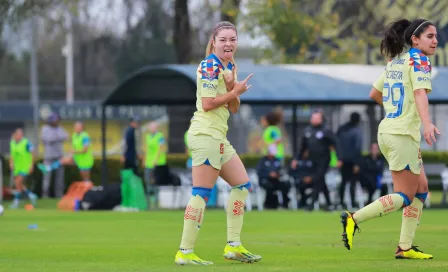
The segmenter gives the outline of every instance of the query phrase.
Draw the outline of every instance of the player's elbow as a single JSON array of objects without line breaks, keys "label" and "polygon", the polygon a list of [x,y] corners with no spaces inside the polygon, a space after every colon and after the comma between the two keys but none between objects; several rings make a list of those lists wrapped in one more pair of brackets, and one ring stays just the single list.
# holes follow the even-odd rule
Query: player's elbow
[{"label": "player's elbow", "polygon": [[427,97],[427,90],[425,89],[418,89],[414,91],[414,96],[417,100],[419,98],[423,98]]},{"label": "player's elbow", "polygon": [[379,91],[374,88],[372,88],[370,92],[369,96],[372,100],[376,100],[376,99],[380,93]]},{"label": "player's elbow", "polygon": [[369,97],[373,100],[379,104],[382,104],[382,93],[376,89],[375,88],[371,88],[373,89],[370,92]]},{"label": "player's elbow", "polygon": [[212,107],[210,105],[206,104],[204,105],[203,103],[203,107],[202,107],[205,113],[206,112],[213,110],[212,109]]},{"label": "player's elbow", "polygon": [[214,109],[213,104],[213,98],[202,98],[202,109],[206,112],[210,111]]}]

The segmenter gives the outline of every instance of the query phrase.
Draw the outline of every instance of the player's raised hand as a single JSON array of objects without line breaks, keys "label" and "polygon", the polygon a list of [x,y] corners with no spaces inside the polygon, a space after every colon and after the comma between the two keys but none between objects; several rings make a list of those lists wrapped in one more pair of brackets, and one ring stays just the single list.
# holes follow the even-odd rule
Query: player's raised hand
[{"label": "player's raised hand", "polygon": [[253,86],[251,85],[247,85],[248,80],[254,75],[252,74],[250,74],[247,78],[240,82],[235,83],[233,90],[239,95],[243,94],[245,92],[251,88]]},{"label": "player's raised hand", "polygon": [[438,129],[432,123],[428,123],[430,124],[424,125],[424,132],[423,130],[424,137],[428,145],[431,146],[432,146],[433,141],[435,144],[436,140],[435,134],[440,135],[440,133]]}]

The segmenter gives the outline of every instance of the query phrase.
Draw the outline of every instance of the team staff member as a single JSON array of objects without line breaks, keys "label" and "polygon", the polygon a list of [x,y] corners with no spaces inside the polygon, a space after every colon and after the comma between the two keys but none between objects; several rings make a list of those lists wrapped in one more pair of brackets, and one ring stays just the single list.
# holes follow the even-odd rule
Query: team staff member
[{"label": "team staff member", "polygon": [[323,192],[327,203],[327,209],[333,209],[325,179],[325,176],[329,167],[331,152],[337,146],[334,134],[324,126],[324,120],[323,111],[317,110],[312,113],[310,121],[310,126],[306,127],[302,139],[302,144],[299,153],[299,158],[302,158],[306,151],[309,155],[309,159],[313,164],[315,168],[315,174],[313,177],[313,184],[312,201],[306,210],[310,211],[314,209],[314,204],[318,199],[320,192]]},{"label": "team staff member", "polygon": [[139,126],[140,119],[137,117],[132,117],[129,126],[126,131],[124,137],[124,151],[121,160],[124,164],[124,169],[132,169],[135,175],[138,175],[138,166],[137,168],[139,156],[137,148],[138,147],[137,130]]}]

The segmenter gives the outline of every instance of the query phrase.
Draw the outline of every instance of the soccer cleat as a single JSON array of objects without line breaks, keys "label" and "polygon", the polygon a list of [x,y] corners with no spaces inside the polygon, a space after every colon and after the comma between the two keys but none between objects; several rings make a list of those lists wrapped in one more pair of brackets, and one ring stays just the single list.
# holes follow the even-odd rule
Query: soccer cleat
[{"label": "soccer cleat", "polygon": [[412,246],[412,247],[406,250],[404,250],[399,247],[398,247],[394,257],[397,259],[433,259],[433,257],[432,255],[423,253],[424,252],[420,250],[416,247],[418,246]]},{"label": "soccer cleat", "polygon": [[344,246],[350,251],[353,245],[353,237],[357,229],[358,230],[359,229],[352,216],[352,214],[346,211],[341,214],[341,222],[343,227],[342,240],[344,242]]},{"label": "soccer cleat", "polygon": [[252,263],[259,262],[262,258],[260,255],[256,255],[251,253],[247,250],[240,244],[239,246],[232,246],[228,244],[227,244],[224,249],[224,255],[225,259],[230,260],[234,260],[246,263]]},{"label": "soccer cleat", "polygon": [[175,263],[178,265],[212,265],[213,263],[214,262],[206,261],[201,259],[194,253],[193,252],[189,253],[183,253],[180,249],[176,254],[175,259]]}]

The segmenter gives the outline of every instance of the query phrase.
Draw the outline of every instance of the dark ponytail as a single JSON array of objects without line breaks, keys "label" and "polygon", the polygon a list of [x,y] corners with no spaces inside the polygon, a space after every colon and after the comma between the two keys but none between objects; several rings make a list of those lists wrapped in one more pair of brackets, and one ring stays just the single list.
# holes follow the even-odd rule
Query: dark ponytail
[{"label": "dark ponytail", "polygon": [[391,23],[386,29],[383,40],[381,42],[381,54],[391,59],[398,55],[402,53],[406,45],[407,46],[412,47],[412,36],[415,36],[419,38],[422,33],[430,26],[434,26],[433,24],[425,19],[417,19],[411,22],[405,19],[404,19]]},{"label": "dark ponytail", "polygon": [[383,41],[382,39],[380,49],[382,55],[387,57],[391,59],[398,55],[402,53],[406,43],[405,37],[405,33],[407,29],[412,23],[406,19],[402,19],[392,23],[387,27],[385,31]]}]

